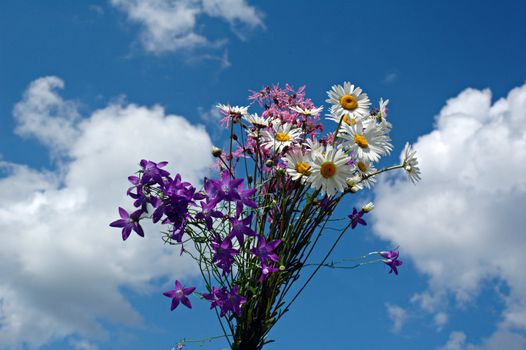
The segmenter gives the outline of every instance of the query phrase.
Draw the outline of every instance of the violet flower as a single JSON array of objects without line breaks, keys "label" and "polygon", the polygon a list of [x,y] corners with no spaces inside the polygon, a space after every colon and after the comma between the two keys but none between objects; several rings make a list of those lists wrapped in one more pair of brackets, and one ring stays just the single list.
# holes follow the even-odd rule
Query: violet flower
[{"label": "violet flower", "polygon": [[241,306],[247,302],[246,298],[238,294],[237,286],[233,286],[230,293],[225,293],[224,299],[221,302],[221,312],[220,316],[223,317],[227,312],[231,312],[238,316],[241,316]]},{"label": "violet flower", "polygon": [[389,272],[390,273],[394,272],[396,276],[397,274],[398,276],[398,271],[397,267],[401,266],[403,263],[403,261],[397,259],[397,258],[395,259],[387,259],[383,260],[384,263],[391,268]]},{"label": "violet flower", "polygon": [[270,274],[275,272],[279,271],[279,269],[269,265],[266,265],[266,263],[262,263],[261,266],[261,274],[259,279],[257,280],[261,283],[266,279],[267,279]]},{"label": "violet flower", "polygon": [[192,307],[190,300],[186,297],[195,291],[195,287],[187,288],[183,288],[183,287],[177,279],[175,282],[175,289],[165,292],[162,294],[172,299],[171,306],[171,312],[181,303],[187,307],[191,309]]},{"label": "violet flower", "polygon": [[229,237],[226,237],[221,243],[220,237],[216,236],[214,240],[211,243],[212,248],[216,251],[213,257],[213,261],[217,266],[223,270],[223,275],[229,273],[235,257],[239,252],[238,250],[232,248],[232,243]]},{"label": "violet flower", "polygon": [[202,211],[198,213],[195,215],[195,219],[200,220],[204,220],[207,229],[210,230],[212,229],[213,220],[212,217],[217,218],[221,218],[225,216],[222,212],[215,210],[216,203],[212,202],[206,202],[202,201],[200,203]]},{"label": "violet flower", "polygon": [[222,200],[229,201],[237,201],[241,199],[237,189],[239,185],[243,182],[242,178],[231,179],[230,175],[228,171],[224,171],[221,176],[221,180],[216,180],[214,179],[205,181],[205,190],[211,199],[213,203],[218,203]]},{"label": "violet flower", "polygon": [[232,225],[232,229],[228,237],[236,237],[240,245],[242,246],[244,242],[244,235],[251,236],[256,236],[256,232],[250,228],[251,222],[252,222],[253,214],[252,214],[241,220],[237,218],[231,218],[230,220]]},{"label": "violet flower", "polygon": [[352,213],[347,216],[351,219],[351,228],[354,229],[359,224],[364,225],[368,225],[362,217],[364,214],[364,212],[363,211],[359,211],[355,208],[354,207]]},{"label": "violet flower", "polygon": [[119,214],[121,218],[109,224],[112,227],[122,227],[122,237],[125,241],[130,235],[132,230],[136,232],[139,236],[144,237],[144,232],[142,228],[139,223],[140,217],[143,212],[141,209],[137,210],[130,214],[126,210],[119,206]]},{"label": "violet flower", "polygon": [[276,262],[279,262],[279,256],[273,251],[278,247],[282,240],[274,240],[267,243],[263,236],[259,236],[257,246],[251,249],[250,248],[250,252],[260,258],[262,264],[265,264],[269,260]]},{"label": "violet flower", "polygon": [[386,259],[398,259],[399,255],[399,250],[398,252],[399,246],[396,246],[393,250],[387,251],[381,251],[376,254],[378,254]]},{"label": "violet flower", "polygon": [[170,174],[167,170],[160,169],[169,163],[165,161],[157,163],[147,160],[140,160],[140,165],[143,169],[143,173],[140,182],[143,185],[158,183],[161,187],[163,184],[163,177],[168,177]]}]

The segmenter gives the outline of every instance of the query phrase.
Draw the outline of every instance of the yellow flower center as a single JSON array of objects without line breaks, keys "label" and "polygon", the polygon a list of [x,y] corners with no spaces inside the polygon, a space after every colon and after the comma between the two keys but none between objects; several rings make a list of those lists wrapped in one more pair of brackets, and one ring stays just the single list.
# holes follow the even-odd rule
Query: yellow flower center
[{"label": "yellow flower center", "polygon": [[291,137],[286,133],[280,132],[275,135],[275,140],[280,141],[278,142],[283,142],[290,141]]},{"label": "yellow flower center", "polygon": [[321,164],[320,172],[323,177],[325,178],[329,178],[333,177],[336,173],[336,165],[332,162],[325,162]]},{"label": "yellow flower center", "polygon": [[345,109],[350,110],[354,110],[358,105],[357,101],[355,97],[351,95],[343,95],[340,99],[340,105]]},{"label": "yellow flower center", "polygon": [[348,125],[356,125],[357,123],[356,118],[352,117],[353,118],[349,118],[348,115],[344,114],[343,117],[343,122],[344,122]]},{"label": "yellow flower center", "polygon": [[310,169],[311,167],[308,163],[304,162],[298,162],[295,167],[295,168],[297,172],[302,174],[308,176],[311,174]]},{"label": "yellow flower center", "polygon": [[354,139],[355,143],[361,148],[367,148],[368,146],[368,142],[364,135],[355,134]]},{"label": "yellow flower center", "polygon": [[357,164],[357,168],[358,167],[360,171],[364,172],[368,171],[367,170],[366,164],[362,161],[359,161]]}]

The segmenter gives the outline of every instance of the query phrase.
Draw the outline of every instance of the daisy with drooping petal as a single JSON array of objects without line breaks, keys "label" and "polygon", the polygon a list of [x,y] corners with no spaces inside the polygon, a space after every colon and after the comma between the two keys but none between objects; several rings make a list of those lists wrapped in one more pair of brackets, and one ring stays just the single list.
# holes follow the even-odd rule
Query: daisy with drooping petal
[{"label": "daisy with drooping petal", "polygon": [[380,117],[384,119],[387,118],[387,106],[389,102],[389,99],[385,100],[382,99],[384,98],[380,98],[379,106],[379,110],[378,114]]},{"label": "daisy with drooping petal", "polygon": [[348,163],[351,158],[340,148],[335,148],[329,145],[328,145],[325,152],[313,152],[311,155],[312,159],[311,174],[307,180],[311,183],[311,187],[317,189],[321,189],[321,194],[325,193],[330,196],[334,195],[338,192],[342,192],[347,188],[346,179],[350,176],[352,172]]},{"label": "daisy with drooping petal", "polygon": [[269,123],[268,120],[262,117],[261,117],[257,115],[259,114],[256,113],[252,114],[248,114],[243,116],[243,120],[244,119],[251,123],[255,128],[259,128],[262,129],[268,127]]},{"label": "daisy with drooping petal", "polygon": [[360,159],[367,159],[371,161],[378,161],[381,156],[388,154],[392,148],[389,137],[385,135],[382,129],[374,123],[368,123],[365,129],[363,123],[360,122],[354,125],[343,124],[343,132],[338,136],[347,141],[345,142],[349,147],[351,152],[356,155]]},{"label": "daisy with drooping petal", "polygon": [[321,144],[317,139],[313,139],[307,138],[303,144],[305,147],[306,145],[307,150],[311,152],[322,152],[324,148],[323,144]]},{"label": "daisy with drooping petal", "polygon": [[227,115],[239,115],[240,117],[248,114],[248,106],[241,107],[239,106],[233,106],[221,104],[217,104],[216,106],[223,114]]},{"label": "daisy with drooping petal", "polygon": [[297,128],[292,128],[292,125],[287,123],[283,124],[276,122],[272,125],[272,131],[264,130],[263,135],[263,139],[262,146],[268,149],[272,149],[274,152],[279,153],[283,151],[286,147],[290,146],[298,140],[302,134],[301,129]]},{"label": "daisy with drooping petal", "polygon": [[298,113],[299,114],[306,116],[310,116],[317,115],[323,110],[323,107],[313,108],[302,108],[298,106],[294,106],[292,107],[288,107],[292,110]]},{"label": "daisy with drooping petal", "polygon": [[237,106],[233,106],[221,104],[217,104],[216,106],[225,116],[226,117],[221,120],[221,123],[226,125],[228,128],[229,122],[231,118],[234,123],[240,121],[241,117],[248,114],[248,106],[243,107]]},{"label": "daisy with drooping petal", "polygon": [[341,121],[342,125],[344,123],[350,126],[351,125],[355,125],[358,121],[358,119],[354,116],[349,117],[349,114],[346,113],[342,115],[344,116],[339,116],[334,112],[335,108],[331,108],[331,113],[325,115],[327,116],[326,120],[331,120],[339,124],[341,119]]},{"label": "daisy with drooping petal", "polygon": [[420,176],[421,172],[418,166],[418,161],[416,157],[415,158],[416,153],[408,143],[405,144],[404,150],[402,154],[402,165],[410,181],[416,184],[421,178]]},{"label": "daisy with drooping petal", "polygon": [[344,82],[343,86],[339,85],[333,85],[330,91],[327,92],[329,98],[325,101],[332,104],[331,112],[332,112],[338,117],[348,114],[348,118],[354,117],[357,118],[369,116],[369,107],[371,103],[366,93],[363,93],[361,88],[355,86],[348,82]]},{"label": "daisy with drooping petal", "polygon": [[376,181],[376,180],[371,174],[375,173],[377,170],[372,163],[372,162],[367,159],[361,159],[356,161],[356,171],[361,178],[360,183],[364,185],[365,187],[370,188]]},{"label": "daisy with drooping petal", "polygon": [[295,149],[288,153],[283,159],[287,166],[286,171],[289,176],[294,180],[300,180],[304,183],[311,173],[311,169],[310,158],[301,151],[301,149]]}]

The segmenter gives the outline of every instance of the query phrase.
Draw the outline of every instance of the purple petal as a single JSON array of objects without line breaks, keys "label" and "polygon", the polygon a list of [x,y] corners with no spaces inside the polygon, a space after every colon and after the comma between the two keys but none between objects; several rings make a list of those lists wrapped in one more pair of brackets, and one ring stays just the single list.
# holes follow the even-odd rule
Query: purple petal
[{"label": "purple petal", "polygon": [[129,218],[129,215],[127,211],[121,207],[119,207],[118,210],[119,210],[119,214],[122,219],[126,219]]},{"label": "purple petal", "polygon": [[187,297],[183,297],[181,300],[182,304],[191,309],[192,307],[192,305],[190,301]]},{"label": "purple petal", "polygon": [[173,311],[179,304],[179,299],[175,298],[173,298],[171,304],[171,311]]}]

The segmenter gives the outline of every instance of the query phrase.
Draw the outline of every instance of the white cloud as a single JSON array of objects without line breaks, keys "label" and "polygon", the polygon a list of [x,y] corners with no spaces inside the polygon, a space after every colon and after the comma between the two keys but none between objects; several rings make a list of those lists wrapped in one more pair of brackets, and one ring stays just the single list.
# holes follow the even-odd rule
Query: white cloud
[{"label": "white cloud", "polygon": [[461,350],[465,349],[466,339],[466,335],[462,332],[460,332],[456,331],[451,333],[447,342],[444,346],[439,349],[442,350]]},{"label": "white cloud", "polygon": [[392,323],[392,331],[396,333],[400,332],[404,324],[407,319],[407,314],[406,310],[401,307],[397,305],[390,304],[386,304],[386,307],[388,315]]},{"label": "white cloud", "polygon": [[448,321],[448,316],[446,313],[442,312],[439,312],[435,314],[434,318],[434,322],[436,327],[438,331],[441,331],[445,325]]},{"label": "white cloud", "polygon": [[492,104],[490,90],[467,89],[447,102],[436,119],[435,130],[418,138],[414,146],[421,166],[423,180],[415,186],[400,178],[391,178],[380,182],[376,189],[376,202],[374,230],[380,237],[400,244],[402,254],[409,257],[416,268],[429,277],[429,290],[412,298],[429,312],[435,312],[448,293],[453,293],[459,303],[472,302],[477,295],[483,282],[495,279],[503,281],[510,289],[505,298],[506,304],[499,327],[526,329],[526,275],[522,271],[526,263],[526,237],[524,233],[524,209],[526,205],[526,178],[524,174],[526,159],[526,84],[510,91],[508,96]]},{"label": "white cloud", "polygon": [[76,128],[76,124],[80,116],[78,112],[76,103],[69,101],[64,101],[56,90],[64,88],[64,82],[56,77],[43,77],[32,82],[24,94],[22,101],[16,104],[13,112],[17,125],[15,132],[20,135],[26,137],[34,137],[44,144],[50,147],[55,152],[64,152],[78,135]]},{"label": "white cloud", "polygon": [[[68,159],[59,173],[38,171],[23,165],[0,162],[3,173],[8,173],[0,181],[2,200],[0,204],[0,307],[0,348],[15,348],[24,344],[35,348],[56,339],[74,335],[86,338],[99,338],[107,335],[99,320],[132,326],[141,324],[141,317],[120,292],[123,288],[140,293],[159,293],[159,286],[154,286],[154,280],[165,280],[170,286],[173,278],[189,279],[197,273],[195,263],[179,255],[179,250],[165,247],[155,229],[150,227],[144,240],[134,234],[125,243],[121,241],[119,230],[108,227],[109,223],[118,217],[117,206],[131,208],[131,201],[126,198],[127,176],[135,172],[140,158],[170,161],[170,170],[181,173],[184,178],[196,184],[207,172],[211,161],[209,136],[202,127],[193,125],[181,117],[167,114],[160,106],[146,107],[129,104],[112,104],[95,112],[87,118],[69,121],[65,125],[75,131],[75,138],[65,136],[57,145],[49,136],[55,131],[56,123],[49,122],[46,118],[56,118],[46,112],[72,108],[71,102],[62,100],[52,89],[63,86],[63,81],[55,76],[33,81],[26,93],[17,117],[20,126],[32,118],[40,122],[40,129],[29,132],[52,149],[59,146]],[[77,341],[79,349],[89,349],[96,345],[83,341]],[[35,86],[39,86],[38,103],[33,103],[31,97]]]},{"label": "white cloud", "polygon": [[211,45],[221,45],[222,41],[212,43],[203,35],[197,32],[197,17],[203,15],[220,18],[228,22],[234,30],[237,23],[251,28],[264,27],[261,14],[253,7],[249,5],[243,0],[117,0],[109,0],[112,5],[127,13],[129,20],[138,23],[142,26],[141,41],[147,51],[158,54],[166,52],[173,52]]},{"label": "white cloud", "polygon": [[467,343],[467,337],[465,333],[457,331],[451,333],[446,344],[439,349],[441,350],[499,350],[503,349],[510,350],[524,350],[526,347],[526,338],[522,335],[515,333],[502,330],[498,330],[488,338],[483,340],[479,345]]}]

